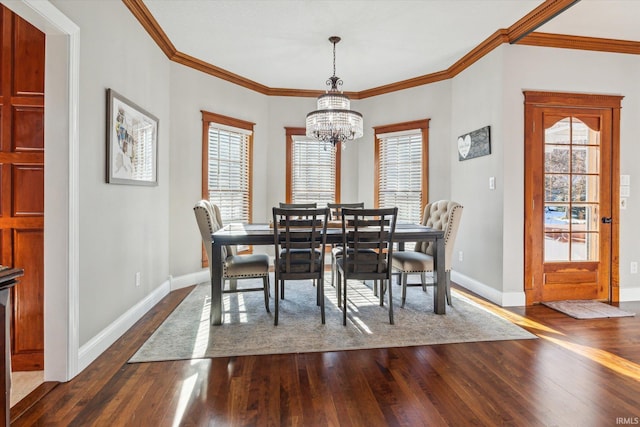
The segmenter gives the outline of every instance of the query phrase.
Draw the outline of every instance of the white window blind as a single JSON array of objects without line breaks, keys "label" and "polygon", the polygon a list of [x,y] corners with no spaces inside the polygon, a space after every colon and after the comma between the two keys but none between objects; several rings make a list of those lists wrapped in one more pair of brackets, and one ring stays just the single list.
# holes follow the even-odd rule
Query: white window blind
[{"label": "white window blind", "polygon": [[249,147],[251,133],[241,129],[236,129],[210,122],[208,132],[208,178],[209,200],[219,207],[224,224],[237,223],[249,223],[250,211],[249,201],[250,197],[249,180]]},{"label": "white window blind", "polygon": [[322,142],[303,137],[293,136],[292,175],[292,203],[317,203],[319,207],[324,207],[328,203],[334,203],[336,196],[335,182],[336,178],[336,151]]},{"label": "white window blind", "polygon": [[378,135],[379,143],[379,208],[398,206],[398,221],[417,223],[421,220],[422,206],[422,133],[420,129],[415,130]]}]

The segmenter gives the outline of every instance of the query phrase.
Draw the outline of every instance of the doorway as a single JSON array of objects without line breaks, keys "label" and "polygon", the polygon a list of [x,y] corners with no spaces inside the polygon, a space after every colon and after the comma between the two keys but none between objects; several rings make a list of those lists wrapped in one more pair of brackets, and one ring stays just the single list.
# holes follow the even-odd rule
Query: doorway
[{"label": "doorway", "polygon": [[619,127],[621,96],[587,95],[525,91],[525,292],[528,305],[540,302],[573,299],[589,299],[607,301],[618,301],[618,273]]}]

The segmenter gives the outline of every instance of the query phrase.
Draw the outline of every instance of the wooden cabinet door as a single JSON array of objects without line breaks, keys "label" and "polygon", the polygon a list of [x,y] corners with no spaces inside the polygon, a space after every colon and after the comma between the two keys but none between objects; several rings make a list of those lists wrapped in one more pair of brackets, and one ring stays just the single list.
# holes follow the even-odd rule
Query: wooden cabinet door
[{"label": "wooden cabinet door", "polygon": [[[595,105],[574,105],[571,97],[565,104],[543,102],[527,104],[526,111],[527,128],[525,174],[526,178],[525,205],[526,230],[525,237],[527,303],[573,299],[611,300],[613,251],[614,191],[613,193],[614,173],[618,173],[613,161],[614,129],[614,109]],[[619,105],[620,97],[615,97]]]},{"label": "wooden cabinet door", "polygon": [[26,272],[12,291],[12,370],[42,370],[44,365],[44,271],[43,254],[44,226],[44,83],[45,35],[5,7],[0,5],[0,33],[2,50],[0,58],[0,264],[22,268]]}]

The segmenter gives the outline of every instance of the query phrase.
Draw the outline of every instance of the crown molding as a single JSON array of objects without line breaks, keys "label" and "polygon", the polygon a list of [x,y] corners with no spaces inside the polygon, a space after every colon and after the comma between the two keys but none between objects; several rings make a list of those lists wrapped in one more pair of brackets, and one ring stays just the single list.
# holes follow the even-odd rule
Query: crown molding
[{"label": "crown molding", "polygon": [[581,0],[546,0],[546,1],[508,28],[509,43],[514,43],[553,18],[580,1]]},{"label": "crown molding", "polygon": [[566,35],[536,32],[528,35],[517,42],[517,44],[535,46],[562,48],[618,53],[631,54],[640,55],[640,42],[623,40]]},{"label": "crown molding", "polygon": [[[640,54],[640,42],[542,33],[535,33],[534,30],[575,4],[580,0],[547,0],[509,28],[498,30],[452,65],[448,69],[356,92],[345,92],[351,99],[358,100],[403,90],[453,78],[496,48],[505,43],[609,52],[635,54]],[[172,61],[268,96],[299,97],[317,97],[326,91],[286,88],[272,88],[228,71],[177,50],[160,26],[142,0],[121,0],[127,7],[168,58]]]}]

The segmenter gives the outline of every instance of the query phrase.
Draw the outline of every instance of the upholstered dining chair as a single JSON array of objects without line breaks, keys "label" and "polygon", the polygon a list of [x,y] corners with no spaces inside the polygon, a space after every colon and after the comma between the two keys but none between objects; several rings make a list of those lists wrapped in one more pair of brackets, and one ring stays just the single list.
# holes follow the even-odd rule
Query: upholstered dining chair
[{"label": "upholstered dining chair", "polygon": [[[436,272],[436,274],[445,274],[447,304],[452,305],[450,287],[450,273],[452,264],[454,244],[463,211],[463,206],[456,202],[448,200],[440,200],[426,205],[423,214],[422,224],[431,228],[444,231],[445,247],[445,272]],[[408,274],[420,273],[423,291],[426,291],[426,273],[435,271],[433,254],[434,248],[434,242],[416,242],[414,250],[400,251],[394,252],[392,258],[392,266],[395,274],[400,274],[402,289],[402,307],[404,307],[406,299],[407,278]]]},{"label": "upholstered dining chair", "polygon": [[[337,222],[342,220],[342,208],[364,208],[364,202],[358,202],[356,203],[328,203],[327,206],[330,210],[330,222]],[[342,244],[336,244],[331,249],[331,285],[335,287],[335,276],[336,266],[335,262],[337,257],[341,256],[342,252]],[[341,304],[341,295],[339,292],[337,296],[339,307]]]},{"label": "upholstered dining chair", "polygon": [[322,324],[325,324],[324,281],[324,268],[326,237],[326,230],[329,212],[329,208],[320,208],[312,209],[308,208],[286,209],[273,207],[273,217],[275,258],[274,262],[275,278],[275,308],[274,325],[278,325],[279,315],[279,298],[284,299],[284,285],[286,280],[299,280],[314,279],[317,287],[316,304],[320,306]]},{"label": "upholstered dining chair", "polygon": [[[238,255],[235,246],[224,246],[222,250],[222,266],[223,292],[228,293],[232,292],[263,291],[266,310],[270,313],[269,304],[269,272],[270,260],[268,254],[242,254]],[[207,200],[200,200],[195,205],[193,209],[207,255],[210,275],[212,271],[212,234],[224,226],[222,220],[219,208]],[[263,287],[237,287],[237,279],[262,278]],[[232,281],[228,289],[224,286],[228,281]]]},{"label": "upholstered dining chair", "polygon": [[[393,235],[395,231],[398,207],[393,208],[371,209],[358,209],[342,208],[342,215],[342,255],[336,259],[337,273],[337,292],[342,294],[343,325],[346,325],[348,300],[347,299],[347,281],[351,279],[380,281],[380,283],[391,284],[391,257],[393,253]],[[389,323],[394,325],[393,310],[392,287],[387,285],[389,298]],[[384,306],[384,292],[380,291],[380,306]]]}]

